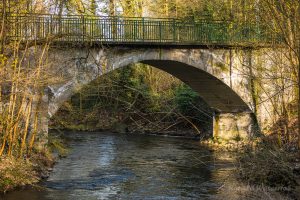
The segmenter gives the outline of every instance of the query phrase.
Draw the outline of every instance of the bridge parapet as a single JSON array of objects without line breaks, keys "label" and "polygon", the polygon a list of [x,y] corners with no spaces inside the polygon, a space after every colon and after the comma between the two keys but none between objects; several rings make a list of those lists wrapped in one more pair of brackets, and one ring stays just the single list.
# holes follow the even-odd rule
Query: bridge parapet
[{"label": "bridge parapet", "polygon": [[11,13],[6,16],[10,24],[10,29],[12,30],[8,36],[9,40],[18,40],[40,42],[50,40],[57,43],[84,44],[95,45],[118,45],[127,46],[131,45],[154,46],[191,46],[201,48],[206,48],[210,47],[217,48],[233,48],[237,47],[248,48],[255,48],[268,47],[272,45],[281,43],[280,37],[271,32],[268,28],[257,23],[239,23],[230,21],[218,20],[183,21],[179,19],[167,18],[140,18],[96,16],[74,15],[68,15],[62,16],[47,14],[13,14]]}]

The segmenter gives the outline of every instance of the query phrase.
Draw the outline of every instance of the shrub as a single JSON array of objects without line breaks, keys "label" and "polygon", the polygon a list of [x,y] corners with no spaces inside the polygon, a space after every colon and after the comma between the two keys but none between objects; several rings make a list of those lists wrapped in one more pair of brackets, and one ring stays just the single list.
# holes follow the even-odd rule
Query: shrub
[{"label": "shrub", "polygon": [[256,148],[249,147],[241,154],[239,154],[238,159],[239,166],[237,168],[238,173],[237,173],[239,177],[245,180],[250,184],[263,185],[279,188],[292,188],[297,185],[297,177],[293,170],[293,161],[296,157],[292,153],[271,144],[267,144],[264,142],[257,144]]}]

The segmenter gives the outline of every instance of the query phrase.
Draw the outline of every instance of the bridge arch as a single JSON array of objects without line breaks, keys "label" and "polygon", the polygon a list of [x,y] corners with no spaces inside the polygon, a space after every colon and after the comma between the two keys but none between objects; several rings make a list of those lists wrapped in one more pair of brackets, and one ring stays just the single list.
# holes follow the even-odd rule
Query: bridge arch
[{"label": "bridge arch", "polygon": [[54,85],[49,85],[48,117],[52,117],[62,104],[85,85],[107,73],[119,68],[127,66],[134,63],[142,63],[147,64],[162,70],[178,78],[187,84],[196,91],[197,91],[204,101],[219,113],[215,120],[214,129],[218,132],[214,135],[222,135],[229,131],[234,131],[234,135],[247,135],[252,134],[253,119],[251,108],[241,96],[247,96],[247,94],[239,95],[239,91],[235,90],[224,82],[224,74],[212,64],[215,60],[222,63],[222,59],[217,58],[216,54],[207,50],[193,49],[160,49],[126,48],[115,47],[111,48],[75,49],[67,49],[61,50],[53,49],[49,52],[51,60],[60,60],[60,64],[53,63],[52,68],[60,67],[62,84]]}]

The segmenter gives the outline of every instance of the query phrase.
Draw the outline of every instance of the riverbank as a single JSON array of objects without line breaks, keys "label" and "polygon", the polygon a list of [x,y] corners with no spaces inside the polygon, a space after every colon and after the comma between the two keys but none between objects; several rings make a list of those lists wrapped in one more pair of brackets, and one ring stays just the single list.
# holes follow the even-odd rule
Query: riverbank
[{"label": "riverbank", "polygon": [[[276,199],[300,199],[300,156],[299,151],[296,146],[290,145],[280,146],[270,140],[270,137],[263,137],[255,140],[247,141],[227,141],[216,139],[205,140],[200,143],[216,151],[227,151],[232,153],[235,161],[235,178],[241,182],[242,186],[239,185],[235,190],[239,190],[240,193],[245,193],[245,196],[248,192],[255,194],[257,193],[258,199],[265,199],[260,196],[272,196]],[[233,190],[230,188],[224,186],[225,190]]]},{"label": "riverbank", "polygon": [[300,161],[299,152],[295,149],[290,149],[283,147],[279,147],[265,142],[261,142],[254,147],[249,145],[244,148],[242,152],[237,154],[236,158],[237,162],[236,173],[239,179],[247,183],[247,184],[262,187],[264,186],[270,188],[283,194],[286,194],[293,199],[300,199]]},{"label": "riverbank", "polygon": [[54,159],[52,155],[48,152],[38,152],[32,153],[30,157],[24,158],[0,157],[0,193],[6,193],[15,189],[22,188],[28,185],[36,185],[39,181],[48,177],[51,171],[54,164]]}]

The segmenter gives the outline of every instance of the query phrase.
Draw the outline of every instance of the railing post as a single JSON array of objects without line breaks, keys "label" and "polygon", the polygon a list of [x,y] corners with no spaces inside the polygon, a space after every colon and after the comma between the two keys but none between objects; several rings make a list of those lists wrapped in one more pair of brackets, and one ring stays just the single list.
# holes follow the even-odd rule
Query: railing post
[{"label": "railing post", "polygon": [[145,20],[143,16],[142,21],[142,40],[144,43],[145,37]]},{"label": "railing post", "polygon": [[173,19],[173,41],[175,44],[176,40],[176,21],[174,17]]},{"label": "railing post", "polygon": [[52,34],[53,18],[51,13],[50,16],[50,18],[48,30],[49,30],[48,36],[51,36]]},{"label": "railing post", "polygon": [[161,21],[159,21],[159,41],[162,42],[162,28]]},{"label": "railing post", "polygon": [[83,25],[82,30],[82,42],[86,41],[85,40],[85,36],[86,30],[85,31],[86,27],[84,15],[82,15],[82,27]]},{"label": "railing post", "polygon": [[137,32],[138,26],[137,28],[138,24],[138,20],[134,19],[133,22],[134,26],[133,31],[133,42],[136,42],[137,38]]},{"label": "railing post", "polygon": [[111,35],[112,34],[110,39],[114,42],[116,40],[117,32],[118,31],[116,25],[117,17],[116,16],[113,16],[107,20],[111,20],[112,31]]}]

